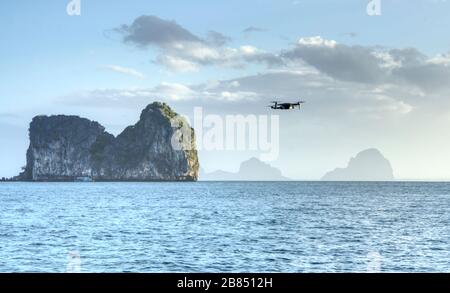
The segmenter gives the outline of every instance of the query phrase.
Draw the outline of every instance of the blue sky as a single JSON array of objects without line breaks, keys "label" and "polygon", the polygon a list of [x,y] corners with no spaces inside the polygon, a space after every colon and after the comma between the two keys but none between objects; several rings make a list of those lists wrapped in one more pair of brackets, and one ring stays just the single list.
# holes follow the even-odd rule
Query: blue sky
[{"label": "blue sky", "polygon": [[[292,138],[292,132],[285,133],[281,144],[282,154],[279,160],[273,163],[287,175],[297,179],[316,179],[331,168],[344,165],[355,153],[367,147],[378,147],[392,162],[399,178],[450,178],[444,163],[450,160],[445,151],[449,140],[438,135],[447,125],[447,113],[438,111],[445,106],[446,88],[434,91],[425,83],[420,93],[407,92],[418,73],[407,73],[408,81],[371,83],[349,80],[349,76],[339,76],[330,64],[317,64],[312,51],[296,51],[300,39],[304,38],[303,46],[311,47],[312,37],[320,36],[321,49],[328,48],[324,39],[344,45],[342,54],[354,54],[355,46],[376,52],[375,46],[381,46],[383,52],[393,49],[413,48],[428,58],[425,62],[450,52],[450,40],[447,36],[450,25],[450,2],[442,0],[382,0],[382,15],[369,17],[366,13],[367,0],[340,1],[336,0],[322,1],[205,1],[155,1],[133,0],[125,1],[81,0],[81,16],[68,16],[65,9],[70,0],[53,0],[31,1],[18,0],[0,2],[1,67],[0,104],[1,157],[0,176],[13,176],[24,163],[27,125],[34,115],[63,113],[79,115],[98,120],[113,132],[118,133],[120,129],[136,119],[143,103],[128,107],[113,107],[112,103],[101,104],[98,100],[106,99],[95,94],[98,90],[119,91],[141,89],[160,89],[161,84],[175,84],[197,89],[210,81],[240,81],[250,76],[263,75],[274,70],[303,70],[306,65],[318,71],[324,79],[330,78],[334,81],[320,89],[303,90],[295,86],[285,85],[286,93],[279,93],[287,98],[293,92],[311,99],[317,98],[317,108],[304,115],[301,122],[292,117],[283,117],[282,122],[290,124],[301,123],[298,135]],[[221,59],[215,61],[195,60],[195,70],[175,70],[156,60],[181,53],[163,44],[148,44],[143,48],[123,41],[123,36],[115,30],[123,25],[131,26],[141,16],[154,16],[162,22],[172,21],[201,40],[206,39],[211,30],[230,38],[225,45],[202,48],[219,51],[251,46],[268,55],[278,56],[289,51],[295,58],[296,65],[269,67],[263,62],[243,61],[245,66],[224,66]],[[403,109],[403,116],[395,117],[388,113],[374,121],[375,113],[366,105],[347,114],[338,111],[340,106],[353,105],[352,99],[359,101],[368,92],[372,94],[369,105],[383,99],[391,104],[381,105],[386,109]],[[236,170],[240,162],[252,154],[230,154],[204,153],[202,163],[206,170],[218,169],[217,158],[223,158],[220,169]],[[218,101],[207,108],[212,112],[239,112],[245,100],[221,105]],[[199,99],[181,103],[173,101],[175,108],[188,114],[194,105],[208,105],[209,101]],[[269,102],[272,92],[248,85],[245,89],[258,95],[259,102]],[[439,147],[421,144],[413,134],[404,136],[412,131],[429,135],[429,140],[439,140]],[[330,159],[323,155],[330,152],[330,144],[345,129],[346,137]],[[440,80],[448,80],[446,65],[442,60],[438,69]],[[337,87],[360,93],[350,97],[343,93],[335,93],[329,89]],[[418,159],[417,164],[411,163],[411,158],[421,156],[425,152],[432,152],[436,155]],[[405,151],[401,149],[412,143],[418,146],[415,150]],[[259,29],[249,34],[242,31],[251,27]],[[290,159],[292,154],[299,153],[297,162]],[[193,56],[181,56],[189,62],[193,62]],[[379,97],[380,88],[389,92]],[[413,123],[421,124],[414,130],[410,130]],[[365,117],[351,115],[364,112]],[[88,96],[77,101],[77,95]],[[348,72],[353,78],[357,73]],[[236,95],[244,91],[236,89]]]},{"label": "blue sky", "polygon": [[[139,14],[155,15],[164,19],[173,20],[200,36],[212,29],[233,37],[236,44],[250,43],[267,50],[279,50],[303,36],[320,36],[350,44],[371,45],[381,45],[391,47],[415,47],[425,52],[436,53],[448,51],[450,40],[444,37],[450,24],[450,3],[430,0],[410,1],[394,0],[382,2],[382,17],[368,17],[365,12],[367,1],[213,1],[122,1],[88,0],[82,1],[82,16],[69,18],[65,13],[65,7],[69,1],[45,0],[37,4],[33,1],[1,1],[0,31],[4,39],[0,52],[3,57],[1,71],[2,78],[7,80],[8,87],[2,89],[1,95],[19,98],[30,93],[27,89],[18,90],[18,84],[27,83],[37,99],[82,88],[118,86],[133,86],[154,84],[169,78],[174,81],[199,82],[210,72],[196,74],[163,76],[154,73],[160,69],[151,65],[151,54],[124,46],[110,30],[122,24],[132,22]],[[150,75],[149,79],[144,81],[131,80],[124,77],[99,73],[98,65],[119,63],[136,68]],[[252,34],[251,40],[246,39],[241,30],[251,26],[268,29],[267,33]],[[222,68],[214,73],[221,79],[240,74],[235,72],[223,72]],[[356,38],[349,37],[347,33],[358,33]]]}]

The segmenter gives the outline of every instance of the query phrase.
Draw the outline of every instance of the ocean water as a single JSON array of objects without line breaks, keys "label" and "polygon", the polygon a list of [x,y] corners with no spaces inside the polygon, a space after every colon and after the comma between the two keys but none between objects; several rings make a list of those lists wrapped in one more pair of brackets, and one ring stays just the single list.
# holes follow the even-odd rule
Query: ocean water
[{"label": "ocean water", "polygon": [[0,183],[0,272],[63,272],[70,271],[93,272],[363,272],[367,271],[398,272],[450,272],[450,183],[386,183],[260,182],[200,182],[196,183]]}]

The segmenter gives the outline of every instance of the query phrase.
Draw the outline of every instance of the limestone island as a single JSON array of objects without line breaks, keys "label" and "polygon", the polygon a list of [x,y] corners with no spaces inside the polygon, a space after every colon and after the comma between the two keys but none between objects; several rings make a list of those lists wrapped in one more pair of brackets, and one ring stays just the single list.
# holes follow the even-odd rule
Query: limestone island
[{"label": "limestone island", "polygon": [[[106,132],[104,127],[97,122],[75,116],[58,115],[54,116],[38,116],[32,119],[29,130],[30,144],[26,156],[27,162],[23,172],[13,179],[17,181],[124,181],[198,181],[199,164],[195,142],[195,133],[186,120],[173,111],[167,104],[156,102],[146,107],[142,112],[139,120],[135,125],[127,127],[123,132],[116,137]],[[191,138],[188,145],[182,144],[175,149],[172,142],[174,137],[182,137],[181,131],[182,123],[190,131]],[[174,118],[180,121],[180,127],[174,127],[172,122]]]},{"label": "limestone island", "polygon": [[383,156],[383,154],[378,149],[372,148],[360,152],[353,158],[351,158],[346,168],[337,168],[329,172],[323,176],[322,181],[391,181],[395,180],[392,166],[389,160]]}]

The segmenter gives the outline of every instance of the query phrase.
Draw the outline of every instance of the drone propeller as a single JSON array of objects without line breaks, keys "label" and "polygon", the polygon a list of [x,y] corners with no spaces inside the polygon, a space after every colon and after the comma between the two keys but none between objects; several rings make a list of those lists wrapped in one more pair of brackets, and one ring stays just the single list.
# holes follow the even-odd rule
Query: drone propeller
[{"label": "drone propeller", "polygon": [[300,101],[296,104],[298,105],[298,110],[301,110],[302,106],[303,103],[304,105],[305,101]]}]

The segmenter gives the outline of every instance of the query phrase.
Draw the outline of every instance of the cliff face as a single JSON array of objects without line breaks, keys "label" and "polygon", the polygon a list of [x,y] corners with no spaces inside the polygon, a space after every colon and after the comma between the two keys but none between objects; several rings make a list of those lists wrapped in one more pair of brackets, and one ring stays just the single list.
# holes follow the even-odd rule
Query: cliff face
[{"label": "cliff face", "polygon": [[[174,112],[166,104],[158,103],[153,103],[143,110],[139,121],[133,126],[127,127],[121,134],[116,137],[106,132],[100,124],[75,116],[39,116],[34,118],[30,126],[30,146],[27,152],[27,165],[24,171],[17,179],[21,180],[42,181],[72,181],[82,179],[88,179],[96,181],[157,181],[161,180],[182,181],[190,181],[197,180],[199,166],[193,129],[188,126],[187,122]],[[192,140],[187,144],[181,144],[181,148],[174,148],[172,141],[173,137],[181,137],[181,127],[172,127],[171,119],[178,119],[190,133]]]}]

